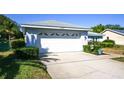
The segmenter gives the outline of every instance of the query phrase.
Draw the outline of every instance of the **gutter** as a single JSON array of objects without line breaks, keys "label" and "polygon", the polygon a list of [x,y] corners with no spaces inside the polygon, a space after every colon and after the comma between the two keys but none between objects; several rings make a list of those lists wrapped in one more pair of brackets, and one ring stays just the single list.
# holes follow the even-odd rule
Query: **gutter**
[{"label": "gutter", "polygon": [[89,31],[92,30],[88,28],[84,28],[72,27],[64,27],[54,26],[50,26],[36,25],[30,25],[22,24],[21,27],[24,28],[37,28],[50,29],[59,29],[70,30],[74,30],[83,31],[81,30],[85,31]]}]

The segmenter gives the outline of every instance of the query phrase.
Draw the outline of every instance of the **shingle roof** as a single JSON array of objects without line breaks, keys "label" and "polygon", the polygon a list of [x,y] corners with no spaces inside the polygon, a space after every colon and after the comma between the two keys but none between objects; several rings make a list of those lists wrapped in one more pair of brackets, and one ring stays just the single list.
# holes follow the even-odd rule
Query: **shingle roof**
[{"label": "shingle roof", "polygon": [[117,30],[105,29],[102,33],[101,31],[102,34],[107,31],[110,31],[120,35],[124,35],[124,30]]},{"label": "shingle roof", "polygon": [[72,24],[59,21],[53,20],[49,20],[45,21],[35,22],[24,24],[22,25],[31,25],[38,26],[42,26],[55,27],[63,27],[76,28],[82,28],[84,27]]},{"label": "shingle roof", "polygon": [[111,30],[112,32],[122,35],[124,35],[124,30]]},{"label": "shingle roof", "polygon": [[88,36],[97,36],[95,37],[99,36],[103,36],[103,34],[92,32],[88,32]]}]

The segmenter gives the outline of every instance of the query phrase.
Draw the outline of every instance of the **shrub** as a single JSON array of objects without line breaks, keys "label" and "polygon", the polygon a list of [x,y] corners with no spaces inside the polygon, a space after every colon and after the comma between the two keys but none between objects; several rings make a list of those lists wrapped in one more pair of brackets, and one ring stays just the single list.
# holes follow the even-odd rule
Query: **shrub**
[{"label": "shrub", "polygon": [[34,47],[22,47],[24,48],[19,48],[14,50],[15,55],[17,59],[38,59],[39,57],[39,49]]},{"label": "shrub", "polygon": [[113,40],[104,40],[101,44],[102,47],[114,47],[115,45],[115,41]]},{"label": "shrub", "polygon": [[13,49],[24,47],[25,47],[25,43],[24,39],[14,39],[16,40],[12,40],[11,43]]},{"label": "shrub", "polygon": [[84,52],[90,53],[91,52],[91,48],[90,45],[84,45],[83,48]]},{"label": "shrub", "polygon": [[115,44],[115,41],[113,40],[105,40],[102,42],[106,42]]},{"label": "shrub", "polygon": [[89,45],[84,45],[83,48],[84,48],[84,52],[96,54],[98,54],[98,51],[101,47],[97,45],[93,46]]},{"label": "shrub", "polygon": [[102,48],[99,46],[94,46],[94,48],[92,52],[94,54],[98,54],[98,50]]},{"label": "shrub", "polygon": [[90,41],[89,40],[88,45],[100,45],[102,43],[98,41]]},{"label": "shrub", "polygon": [[109,42],[102,42],[101,45],[103,48],[107,47],[111,47],[109,48],[114,47],[114,44]]}]

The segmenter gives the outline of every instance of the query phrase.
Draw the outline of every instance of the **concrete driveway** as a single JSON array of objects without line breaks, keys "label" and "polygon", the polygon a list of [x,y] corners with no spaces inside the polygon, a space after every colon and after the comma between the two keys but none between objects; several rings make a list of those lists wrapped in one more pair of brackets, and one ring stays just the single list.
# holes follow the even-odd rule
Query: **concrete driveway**
[{"label": "concrete driveway", "polygon": [[82,52],[66,52],[64,53],[52,53],[45,55],[42,57],[41,58],[42,63],[44,63],[47,67],[47,69],[49,73],[53,79],[117,79],[124,78],[124,63],[116,61],[109,59],[115,57],[120,57],[120,55],[102,55],[98,56]]}]

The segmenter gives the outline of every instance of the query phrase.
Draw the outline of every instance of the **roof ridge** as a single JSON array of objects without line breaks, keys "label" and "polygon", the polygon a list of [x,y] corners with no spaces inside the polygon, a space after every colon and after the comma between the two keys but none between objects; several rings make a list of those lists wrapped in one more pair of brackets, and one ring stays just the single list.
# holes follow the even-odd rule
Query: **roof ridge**
[{"label": "roof ridge", "polygon": [[102,33],[106,32],[104,31],[109,31],[122,35],[124,35],[124,30],[119,30],[109,29],[105,29]]},{"label": "roof ridge", "polygon": [[72,27],[81,28],[85,28],[82,26],[73,24],[65,22],[54,20],[43,20],[45,21],[40,21],[27,23],[24,25],[28,24],[26,25],[40,25],[38,26],[42,25],[46,26],[50,26],[63,27]]}]

